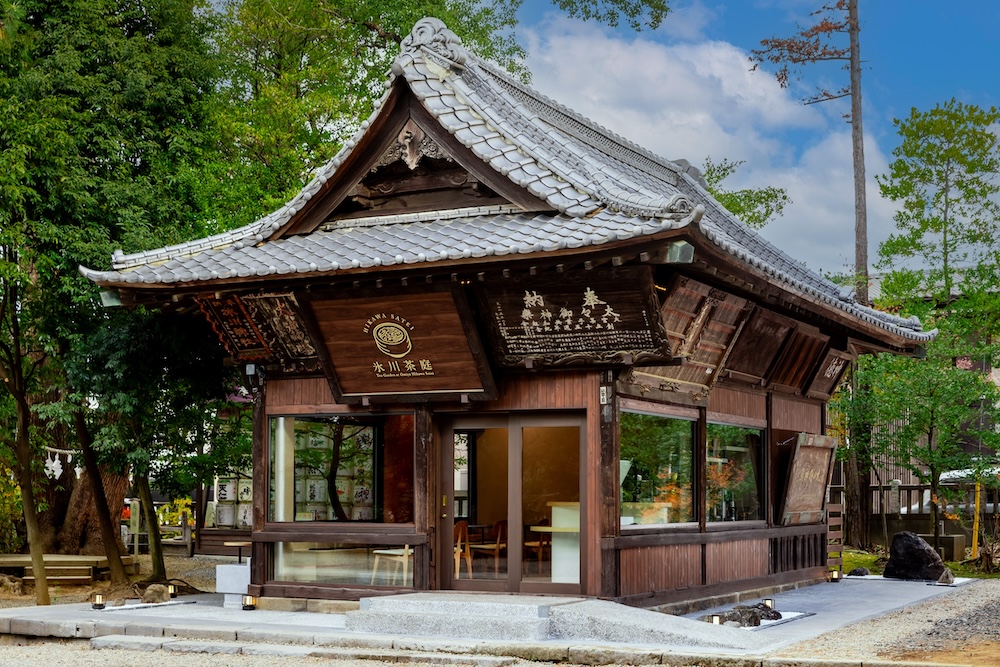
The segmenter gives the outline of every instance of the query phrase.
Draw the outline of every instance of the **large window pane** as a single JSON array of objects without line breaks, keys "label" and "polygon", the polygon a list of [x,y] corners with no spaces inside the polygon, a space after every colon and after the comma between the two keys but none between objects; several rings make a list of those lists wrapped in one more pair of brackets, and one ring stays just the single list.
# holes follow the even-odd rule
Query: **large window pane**
[{"label": "large window pane", "polygon": [[622,525],[645,524],[664,524],[694,521],[692,465],[694,422],[685,420],[628,412],[623,412],[620,421],[620,439],[621,521]]},{"label": "large window pane", "polygon": [[270,420],[270,477],[269,520],[282,522],[301,521],[353,521],[405,523],[413,521],[413,416],[392,416],[381,419],[362,419],[337,416],[310,416],[306,417],[275,417]]},{"label": "large window pane", "polygon": [[707,521],[731,521],[754,520],[763,518],[760,500],[759,475],[758,471],[761,439],[761,431],[735,426],[707,424],[706,494]]},{"label": "large window pane", "polygon": [[326,543],[300,542],[284,542],[273,544],[274,579],[279,581],[358,585],[385,585],[401,587],[413,587],[413,546],[371,545],[363,546]]}]

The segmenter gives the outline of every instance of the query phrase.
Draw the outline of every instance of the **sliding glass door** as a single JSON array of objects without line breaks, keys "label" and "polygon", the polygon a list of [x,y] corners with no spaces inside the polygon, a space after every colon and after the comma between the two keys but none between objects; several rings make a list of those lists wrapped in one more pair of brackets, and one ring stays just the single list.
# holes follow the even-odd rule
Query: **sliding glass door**
[{"label": "sliding glass door", "polygon": [[[579,592],[581,567],[581,464],[584,430],[582,416],[510,416],[457,417],[444,428],[441,530],[442,554],[454,554],[454,559],[442,564],[442,584],[445,588],[515,592]],[[450,550],[445,537],[452,539]]]}]

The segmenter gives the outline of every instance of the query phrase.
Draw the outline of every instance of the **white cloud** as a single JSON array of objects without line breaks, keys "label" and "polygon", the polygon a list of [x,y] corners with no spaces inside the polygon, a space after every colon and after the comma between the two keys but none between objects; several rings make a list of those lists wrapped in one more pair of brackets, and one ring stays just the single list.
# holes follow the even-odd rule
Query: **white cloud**
[{"label": "white cloud", "polygon": [[[623,39],[596,25],[561,19],[537,25],[525,33],[534,87],[559,102],[632,141],[670,159],[684,158],[698,166],[707,158],[746,161],[729,188],[773,185],[786,188],[794,203],[765,229],[764,236],[814,270],[845,271],[854,265],[854,209],[849,126],[827,110],[802,104],[765,72],[751,72],[747,53],[724,41],[705,41],[665,44],[642,38]],[[874,261],[879,241],[886,237],[891,223],[892,206],[881,200],[872,174],[885,172],[886,160],[872,140],[867,143],[870,258]]]}]

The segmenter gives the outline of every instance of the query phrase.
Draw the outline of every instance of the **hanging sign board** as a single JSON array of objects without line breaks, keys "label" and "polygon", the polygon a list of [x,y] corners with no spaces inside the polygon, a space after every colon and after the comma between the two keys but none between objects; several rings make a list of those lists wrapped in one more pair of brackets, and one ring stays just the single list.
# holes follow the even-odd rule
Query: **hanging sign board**
[{"label": "hanging sign board", "polygon": [[315,297],[311,302],[312,312],[334,373],[333,384],[335,396],[344,402],[386,401],[402,399],[423,400],[489,399],[494,397],[495,389],[475,330],[466,324],[472,321],[460,296],[450,291],[433,291],[424,293],[398,294],[385,293],[369,297],[344,299]]},{"label": "hanging sign board", "polygon": [[788,478],[782,513],[782,525],[821,523],[825,517],[825,507],[826,493],[832,471],[837,440],[831,437],[800,432],[789,468]]},{"label": "hanging sign board", "polygon": [[527,275],[488,282],[480,290],[480,300],[489,319],[493,341],[499,363],[505,366],[647,364],[671,360],[669,341],[659,315],[659,305],[649,267],[629,267],[565,273],[549,279]]}]

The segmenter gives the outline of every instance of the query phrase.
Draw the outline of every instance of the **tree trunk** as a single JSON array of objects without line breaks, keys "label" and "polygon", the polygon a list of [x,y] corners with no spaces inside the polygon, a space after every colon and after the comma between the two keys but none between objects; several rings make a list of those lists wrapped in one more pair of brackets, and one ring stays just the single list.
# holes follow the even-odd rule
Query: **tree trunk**
[{"label": "tree trunk", "polygon": [[148,473],[135,474],[135,484],[138,492],[144,519],[147,525],[148,541],[152,571],[147,581],[162,582],[167,580],[160,537],[158,520],[156,515],[149,484]]},{"label": "tree trunk", "polygon": [[[43,533],[46,528],[45,521],[53,522],[57,521],[54,545],[56,553],[102,555],[106,553],[105,540],[100,529],[96,507],[93,497],[93,485],[90,476],[85,473],[77,480],[71,471],[69,475],[64,474],[62,478],[68,485],[69,479],[73,479],[68,505],[62,513],[53,512],[52,508],[41,516]],[[123,505],[129,482],[127,475],[102,471],[101,476],[109,507],[118,507]],[[114,548],[121,554],[120,532],[115,532],[114,537]]]},{"label": "tree trunk", "polygon": [[15,437],[16,473],[20,487],[25,525],[35,584],[36,605],[50,605],[50,599],[44,560],[44,550],[41,540],[37,509],[33,490],[32,455],[29,437],[30,409],[26,402],[17,400],[17,417],[18,431]]},{"label": "tree trunk", "polygon": [[850,60],[851,121],[855,204],[855,255],[856,297],[859,302],[867,305],[869,301],[868,286],[868,244],[864,146],[862,116],[861,69],[859,34],[860,28],[858,12],[858,0],[849,0],[848,6]]},{"label": "tree trunk", "polygon": [[93,448],[91,437],[82,412],[78,410],[75,416],[75,423],[78,439],[83,455],[85,470],[91,482],[91,489],[105,555],[108,560],[111,582],[115,585],[130,583],[121,558],[120,532],[117,528],[120,517],[122,502],[120,498],[113,515],[109,506],[104,483]]},{"label": "tree trunk", "polygon": [[870,534],[865,499],[867,491],[867,479],[859,473],[858,456],[857,452],[853,447],[844,463],[844,481],[846,525],[845,537],[846,543],[859,549],[867,549],[870,545]]}]

